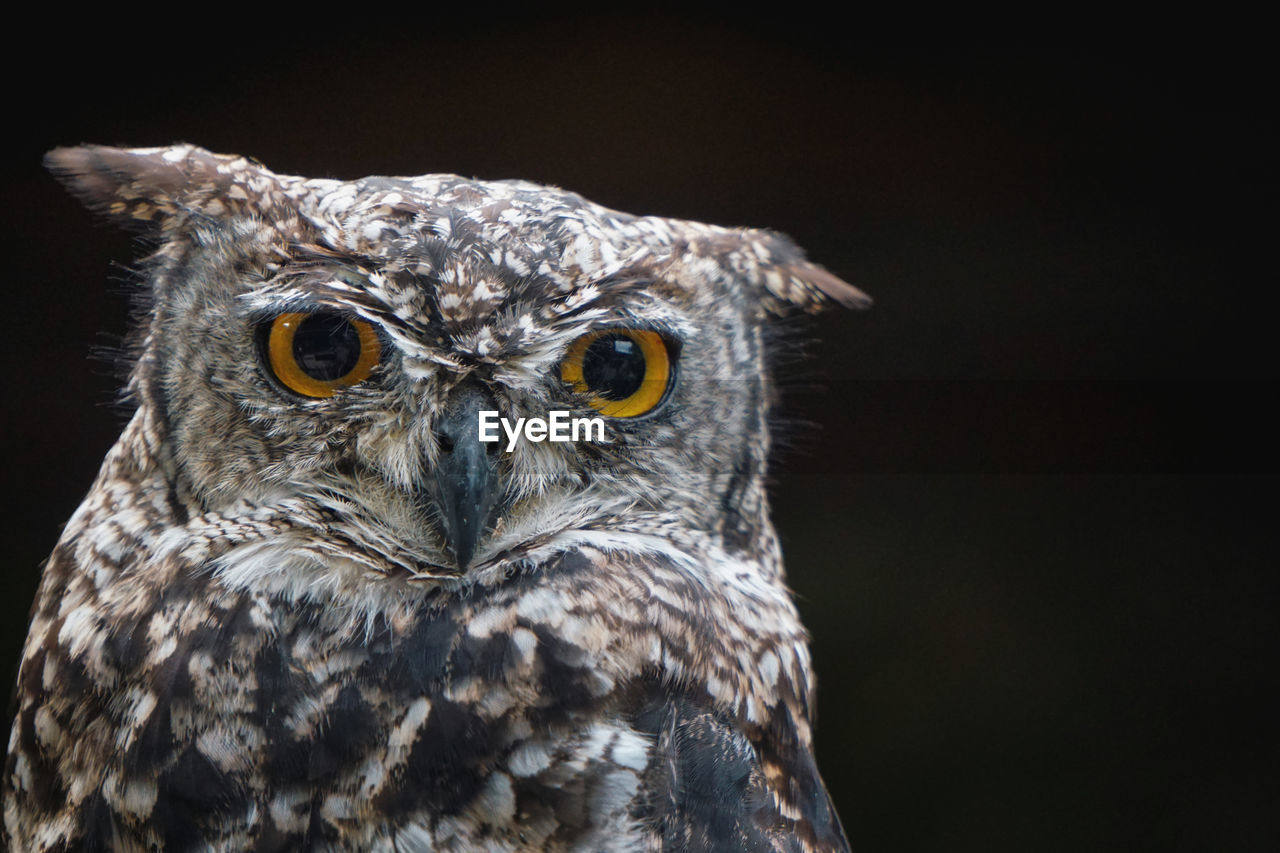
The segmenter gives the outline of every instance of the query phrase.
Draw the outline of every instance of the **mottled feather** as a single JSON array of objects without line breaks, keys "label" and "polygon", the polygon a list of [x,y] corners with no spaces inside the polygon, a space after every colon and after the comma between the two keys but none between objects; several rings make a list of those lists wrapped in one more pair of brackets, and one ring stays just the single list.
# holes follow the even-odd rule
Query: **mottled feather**
[{"label": "mottled feather", "polygon": [[[867,300],[777,234],[610,211],[569,192],[518,181],[473,181],[450,175],[334,181],[276,175],[253,161],[188,146],[127,150],[89,146],[50,152],[46,164],[91,208],[147,235],[155,249],[143,263],[148,312],[137,338],[128,390],[137,410],[45,567],[21,664],[4,784],[4,832],[12,850],[137,850],[840,851],[848,847],[812,757],[813,680],[806,637],[787,589],[765,489],[771,385],[766,328],[775,315]],[[642,417],[612,417],[603,443],[521,443],[480,463],[496,485],[472,552],[463,552],[439,483],[460,457],[451,428],[463,403],[484,402],[508,417],[595,413],[592,398],[564,381],[559,367],[575,340],[611,328],[659,333],[677,362],[667,394]],[[312,312],[368,324],[381,344],[369,376],[322,398],[291,393],[269,367],[262,334],[279,316]]]}]

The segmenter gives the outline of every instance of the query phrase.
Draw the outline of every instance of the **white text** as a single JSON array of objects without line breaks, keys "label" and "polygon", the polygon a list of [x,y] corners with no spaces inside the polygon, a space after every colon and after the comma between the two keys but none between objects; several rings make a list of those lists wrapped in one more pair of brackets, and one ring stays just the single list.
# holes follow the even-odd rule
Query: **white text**
[{"label": "white text", "polygon": [[500,441],[499,426],[507,438],[506,452],[511,452],[521,434],[528,441],[576,442],[581,441],[604,442],[604,418],[571,418],[568,411],[554,411],[548,412],[548,418],[517,418],[514,425],[507,419],[500,417],[498,411],[479,411],[478,432],[479,441],[489,443]]}]

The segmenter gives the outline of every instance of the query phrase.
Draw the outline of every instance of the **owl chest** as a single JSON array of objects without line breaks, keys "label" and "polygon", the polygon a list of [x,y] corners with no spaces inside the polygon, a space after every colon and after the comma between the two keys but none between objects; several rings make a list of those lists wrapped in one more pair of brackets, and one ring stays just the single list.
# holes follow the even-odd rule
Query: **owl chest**
[{"label": "owl chest", "polygon": [[403,850],[416,838],[432,847],[490,841],[499,849],[537,849],[558,838],[571,850],[586,837],[606,833],[617,843],[634,834],[628,806],[641,786],[654,738],[628,723],[623,698],[601,687],[599,675],[562,642],[537,626],[483,633],[468,632],[468,613],[444,609],[397,631],[385,626],[345,637],[327,631],[323,612],[248,598],[230,605],[219,623],[164,618],[183,602],[172,602],[150,617],[173,627],[163,661],[152,653],[157,633],[147,621],[105,637],[100,647],[117,677],[110,693],[92,689],[62,709],[69,727],[97,743],[98,767],[66,755],[65,777],[97,774],[103,783],[81,803],[81,816],[106,810],[114,833],[125,827],[172,850],[212,843],[247,849],[295,849],[300,846],[377,849],[391,838]]}]

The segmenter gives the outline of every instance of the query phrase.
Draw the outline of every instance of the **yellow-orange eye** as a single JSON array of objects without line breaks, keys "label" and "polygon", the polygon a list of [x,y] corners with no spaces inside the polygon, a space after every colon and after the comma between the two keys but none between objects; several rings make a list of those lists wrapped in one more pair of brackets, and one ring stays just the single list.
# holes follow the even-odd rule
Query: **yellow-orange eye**
[{"label": "yellow-orange eye", "polygon": [[380,349],[377,335],[369,323],[334,312],[284,313],[273,320],[266,331],[264,347],[271,372],[287,388],[301,395],[316,398],[330,398],[338,389],[356,384],[367,378],[378,362]]},{"label": "yellow-orange eye", "polygon": [[666,397],[674,375],[670,351],[666,342],[658,333],[648,330],[613,329],[584,335],[573,343],[561,365],[561,378],[580,393],[592,394],[591,404],[606,416],[623,418],[636,417],[654,410]]}]

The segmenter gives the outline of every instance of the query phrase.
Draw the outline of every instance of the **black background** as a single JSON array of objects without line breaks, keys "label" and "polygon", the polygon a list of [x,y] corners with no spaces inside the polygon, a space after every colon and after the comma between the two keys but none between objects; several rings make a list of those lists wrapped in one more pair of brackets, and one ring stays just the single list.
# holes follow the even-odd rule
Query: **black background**
[{"label": "black background", "polygon": [[278,172],[344,178],[437,171],[554,183],[621,210],[779,229],[877,300],[871,312],[826,314],[812,326],[811,361],[786,369],[787,445],[775,468],[776,517],[820,676],[818,758],[855,850],[1262,849],[1277,838],[1274,668],[1276,426],[1275,97],[1262,44],[1218,40],[1209,28],[1040,49],[874,46],[826,20],[731,22],[717,18],[511,17],[457,12],[426,24],[382,19],[378,37],[321,20],[309,35],[249,22],[236,35],[58,35],[10,54],[4,255],[8,263],[4,433],[10,506],[0,653],[16,662],[39,567],[121,426],[111,365],[88,356],[124,333],[128,310],[117,265],[135,257],[131,238],[95,222],[39,168],[45,149],[82,142],[150,146],[182,141],[256,157]]}]

